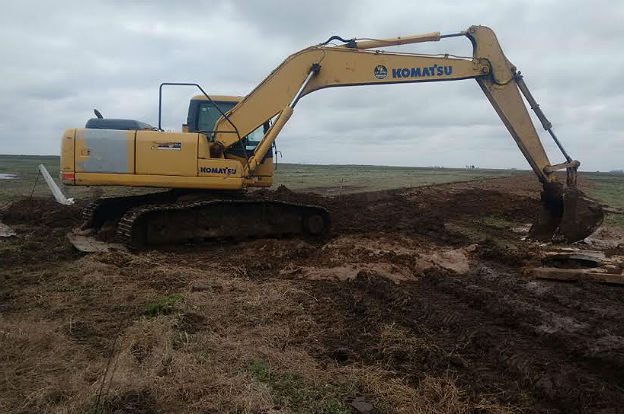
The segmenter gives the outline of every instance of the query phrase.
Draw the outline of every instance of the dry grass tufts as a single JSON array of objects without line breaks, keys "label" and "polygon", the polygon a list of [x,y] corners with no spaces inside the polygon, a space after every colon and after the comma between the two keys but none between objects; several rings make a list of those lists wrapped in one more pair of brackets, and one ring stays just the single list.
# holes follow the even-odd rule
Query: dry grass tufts
[{"label": "dry grass tufts", "polygon": [[94,383],[97,376],[96,369],[88,364],[83,351],[60,333],[61,327],[52,322],[15,321],[11,323],[0,318],[0,364],[2,371],[0,378],[0,412],[23,411],[38,412],[79,411],[85,408],[86,401],[81,391]]},{"label": "dry grass tufts", "polygon": [[449,374],[438,377],[424,375],[415,388],[409,385],[406,380],[397,377],[379,367],[370,367],[348,368],[343,369],[344,375],[357,384],[369,397],[371,402],[382,412],[410,413],[468,413],[473,412],[496,413],[505,413],[518,412],[515,408],[498,402],[491,396],[483,396],[478,403],[471,402],[466,393],[458,383],[456,378]]},{"label": "dry grass tufts", "polygon": [[137,321],[124,331],[118,351],[114,357],[109,374],[105,380],[100,404],[104,411],[144,412],[161,409],[174,412],[219,411],[235,411],[246,412],[265,411],[273,405],[265,389],[255,386],[244,370],[245,353],[238,342],[231,339],[212,335],[198,336],[181,333],[176,328],[177,316],[161,316]]}]

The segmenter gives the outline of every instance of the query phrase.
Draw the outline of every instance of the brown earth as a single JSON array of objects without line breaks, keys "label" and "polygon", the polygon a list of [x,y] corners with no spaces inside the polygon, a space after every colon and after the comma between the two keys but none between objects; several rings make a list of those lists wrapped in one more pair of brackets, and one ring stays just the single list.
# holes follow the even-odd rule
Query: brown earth
[{"label": "brown earth", "polygon": [[[624,403],[624,298],[622,287],[585,282],[565,283],[529,279],[522,268],[540,264],[545,247],[522,239],[539,209],[539,185],[528,175],[493,180],[327,197],[294,193],[285,188],[256,192],[255,196],[323,205],[331,212],[333,231],[327,240],[267,239],[233,243],[212,243],[136,253],[116,252],[85,255],[74,251],[64,234],[80,222],[80,207],[62,207],[47,199],[19,200],[3,212],[1,221],[15,229],[19,236],[0,240],[0,412],[212,412],[216,411],[413,412],[619,412]],[[601,249],[611,255],[621,254],[621,247],[605,244]]]}]

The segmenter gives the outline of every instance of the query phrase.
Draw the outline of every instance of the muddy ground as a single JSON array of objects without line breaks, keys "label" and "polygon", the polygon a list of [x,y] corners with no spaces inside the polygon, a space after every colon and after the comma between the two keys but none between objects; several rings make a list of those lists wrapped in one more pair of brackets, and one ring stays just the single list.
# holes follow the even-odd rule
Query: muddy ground
[{"label": "muddy ground", "polygon": [[[624,402],[624,287],[582,281],[568,283],[531,279],[525,268],[540,265],[545,250],[557,249],[523,239],[539,207],[539,186],[530,175],[483,181],[328,197],[295,193],[283,188],[258,194],[265,197],[325,205],[332,213],[333,231],[328,240],[254,240],[238,243],[212,243],[136,253],[119,251],[86,255],[73,250],[64,235],[80,222],[80,205],[66,209],[47,199],[19,200],[2,212],[2,221],[16,231],[18,236],[0,240],[0,412],[294,412],[620,412]],[[603,251],[615,264],[624,252],[622,230],[606,228],[593,244],[576,247]]]}]

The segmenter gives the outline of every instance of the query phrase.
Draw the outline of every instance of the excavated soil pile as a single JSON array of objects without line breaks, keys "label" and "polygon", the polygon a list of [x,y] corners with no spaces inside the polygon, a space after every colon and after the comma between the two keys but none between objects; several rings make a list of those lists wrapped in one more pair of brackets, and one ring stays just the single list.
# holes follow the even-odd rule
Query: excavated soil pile
[{"label": "excavated soil pile", "polygon": [[421,234],[449,242],[455,242],[463,237],[446,230],[444,224],[450,220],[465,217],[477,218],[494,215],[517,222],[532,222],[539,212],[539,200],[524,196],[482,189],[470,188],[454,191],[439,191],[439,186],[412,189],[401,189],[349,194],[331,198],[309,193],[305,194],[293,192],[282,186],[275,191],[257,191],[255,197],[323,206],[329,210],[332,221],[332,230],[334,234],[361,232],[396,232],[410,234]]},{"label": "excavated soil pile", "polygon": [[52,228],[70,228],[80,222],[81,217],[80,212],[85,203],[81,203],[73,206],[63,206],[55,202],[53,199],[29,198],[14,202],[7,207],[2,213],[2,221],[8,224],[19,224],[40,225]]},{"label": "excavated soil pile", "polygon": [[528,225],[539,211],[539,187],[531,175],[503,179],[327,197],[292,192],[285,188],[255,192],[250,196],[321,205],[332,213],[332,234],[325,240],[263,239],[234,243],[217,242],[135,253],[118,251],[88,255],[76,253],[62,235],[80,222],[79,207],[62,207],[48,200],[19,200],[2,213],[1,220],[15,229],[18,236],[0,240],[0,347],[3,374],[0,378],[0,411],[203,412],[207,411],[284,412],[619,412],[624,404],[624,291],[619,287],[585,282],[565,283],[529,279],[522,266],[541,263],[543,247],[524,239]]}]

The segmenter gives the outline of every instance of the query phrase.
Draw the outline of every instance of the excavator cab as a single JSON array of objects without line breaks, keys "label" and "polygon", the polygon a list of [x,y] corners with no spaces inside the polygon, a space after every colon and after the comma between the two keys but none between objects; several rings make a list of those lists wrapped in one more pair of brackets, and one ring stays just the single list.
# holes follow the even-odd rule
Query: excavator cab
[{"label": "excavator cab", "polygon": [[[244,98],[239,96],[225,96],[211,95],[212,102],[209,101],[205,95],[196,95],[190,100],[187,118],[187,123],[183,125],[183,132],[198,132],[206,135],[208,140],[212,140],[215,125],[222,113],[227,113]],[[269,128],[269,122],[265,122],[242,139],[239,145],[236,145],[229,149],[228,154],[236,157],[243,158],[251,156]],[[270,150],[264,158],[265,160],[272,159],[272,153]]]},{"label": "excavator cab", "polygon": [[189,104],[187,119],[187,123],[183,126],[188,130],[184,132],[198,132],[212,135],[216,121],[221,117],[221,113],[225,113],[229,111],[244,98],[237,96],[223,96],[211,95],[212,102],[211,103],[205,95],[197,95],[192,98]]}]

